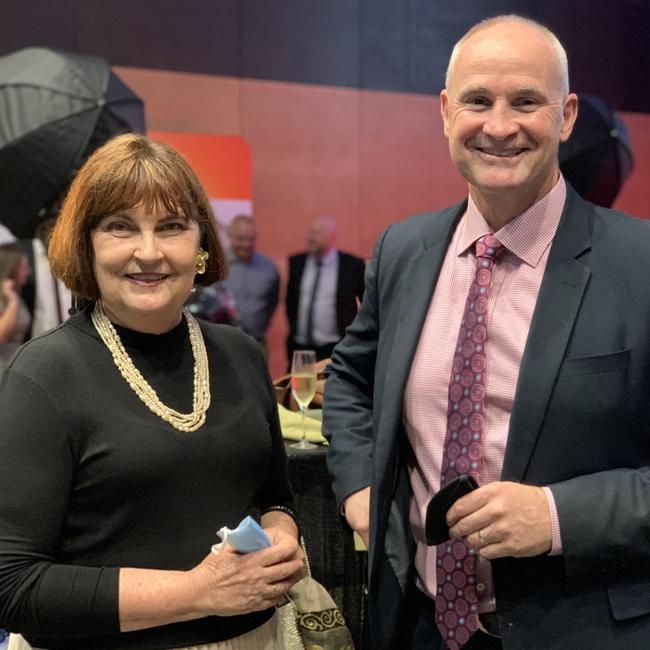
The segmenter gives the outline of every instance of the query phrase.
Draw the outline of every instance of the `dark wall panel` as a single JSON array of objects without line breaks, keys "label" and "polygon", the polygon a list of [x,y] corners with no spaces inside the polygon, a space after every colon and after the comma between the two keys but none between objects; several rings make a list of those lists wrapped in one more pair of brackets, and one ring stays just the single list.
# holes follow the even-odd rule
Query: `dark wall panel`
[{"label": "dark wall panel", "polygon": [[405,0],[398,2],[391,0],[363,0],[362,28],[363,42],[363,87],[400,92],[412,92],[437,95],[444,86],[444,74],[453,45],[471,25],[488,16],[510,11],[509,6],[516,3],[504,1],[479,2],[469,3],[463,0]]},{"label": "dark wall panel", "polygon": [[[612,105],[621,109],[630,110],[623,101],[624,96],[622,71],[627,40],[623,18],[624,2],[608,2],[606,8],[604,2],[580,0],[572,5],[571,11],[563,12],[559,10],[553,11],[546,7],[540,18],[554,30],[564,45],[568,56],[572,90],[581,93],[589,93],[602,97]],[[597,7],[600,3],[603,7],[602,11]]]},{"label": "dark wall panel", "polygon": [[111,64],[303,83],[437,95],[442,87],[446,64],[454,42],[476,21],[501,13],[515,12],[540,20],[556,32],[568,50],[572,85],[577,91],[598,94],[618,110],[650,112],[650,45],[650,0],[452,0],[183,0],[0,0],[0,55],[32,44],[103,55]]},{"label": "dark wall panel", "polygon": [[619,72],[623,96],[620,105],[626,107],[627,111],[650,112],[650,2],[646,0],[628,0],[624,5],[624,59],[622,68]]},{"label": "dark wall panel", "polygon": [[362,21],[363,65],[362,87],[429,94],[439,92],[444,86],[444,73],[453,45],[471,25],[487,17],[501,14],[516,13],[537,20],[550,27],[562,41],[568,53],[572,86],[575,90],[599,95],[621,110],[650,111],[650,86],[647,72],[650,67],[650,52],[647,35],[650,31],[650,2],[646,0],[624,0],[617,2],[602,0],[575,0],[569,3],[564,0],[480,0],[469,3],[464,0],[363,0]]},{"label": "dark wall panel", "polygon": [[102,55],[113,64],[235,76],[242,76],[240,61],[240,9],[238,0],[159,0],[146,2],[130,0],[77,0],[79,51]]},{"label": "dark wall panel", "polygon": [[360,54],[359,31],[359,0],[246,0],[242,2],[243,12],[243,46],[244,76],[251,78],[356,87],[360,85],[359,68]]},{"label": "dark wall panel", "polygon": [[77,0],[58,0],[54,3],[50,0],[31,0],[27,2],[19,0],[1,0],[0,5],[0,55],[30,46],[41,46],[70,51],[77,51],[77,36],[78,32],[76,17]]}]

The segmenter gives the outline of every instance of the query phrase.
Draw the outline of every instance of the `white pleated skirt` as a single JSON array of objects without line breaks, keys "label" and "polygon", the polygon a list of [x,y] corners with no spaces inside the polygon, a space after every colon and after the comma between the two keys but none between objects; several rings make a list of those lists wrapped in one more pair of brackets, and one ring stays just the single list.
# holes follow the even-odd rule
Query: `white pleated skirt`
[{"label": "white pleated skirt", "polygon": [[[285,646],[282,640],[278,614],[274,614],[265,624],[247,633],[228,640],[207,644],[176,649],[179,650],[283,650]],[[10,634],[8,650],[45,650],[31,647],[20,635]]]}]

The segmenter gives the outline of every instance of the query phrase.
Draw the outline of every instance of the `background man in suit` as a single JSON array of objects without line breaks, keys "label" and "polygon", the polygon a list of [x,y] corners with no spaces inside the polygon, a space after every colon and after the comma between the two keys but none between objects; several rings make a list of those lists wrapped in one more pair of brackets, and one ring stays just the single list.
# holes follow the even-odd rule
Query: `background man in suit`
[{"label": "background man in suit", "polygon": [[[474,26],[453,49],[440,106],[452,160],[468,183],[469,200],[440,212],[421,215],[390,227],[379,240],[366,276],[366,293],[359,314],[335,352],[325,391],[324,427],[331,444],[328,459],[334,490],[351,526],[369,539],[369,619],[372,648],[503,648],[515,650],[646,648],[650,637],[650,411],[647,407],[650,384],[650,290],[643,278],[650,254],[650,224],[584,202],[560,177],[557,159],[558,144],[569,137],[577,112],[577,97],[569,92],[566,56],[558,40],[541,25],[507,15]],[[426,545],[425,518],[428,500],[444,485],[465,472],[476,476],[482,486],[458,500],[446,513],[452,539],[436,547]]]},{"label": "background man in suit", "polygon": [[308,236],[307,251],[289,258],[289,274],[286,303],[290,331],[287,342],[287,351],[290,364],[294,349],[314,349],[318,360],[329,357],[335,344],[343,337],[346,328],[355,317],[363,293],[365,264],[361,258],[336,250],[336,222],[330,217],[323,216],[316,219],[311,226]]}]

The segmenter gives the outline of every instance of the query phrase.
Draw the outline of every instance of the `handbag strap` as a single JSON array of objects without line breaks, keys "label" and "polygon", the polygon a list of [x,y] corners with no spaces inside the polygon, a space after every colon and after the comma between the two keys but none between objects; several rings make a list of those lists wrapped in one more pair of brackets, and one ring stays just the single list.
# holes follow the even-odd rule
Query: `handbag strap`
[{"label": "handbag strap", "polygon": [[303,536],[300,536],[300,545],[303,551],[304,556],[303,563],[305,568],[306,576],[312,577],[309,559],[306,547]]}]

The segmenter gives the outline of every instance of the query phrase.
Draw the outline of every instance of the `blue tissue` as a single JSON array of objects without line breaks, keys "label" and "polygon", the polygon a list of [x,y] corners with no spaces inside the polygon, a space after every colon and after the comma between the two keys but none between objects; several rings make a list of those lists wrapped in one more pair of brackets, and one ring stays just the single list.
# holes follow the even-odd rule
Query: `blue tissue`
[{"label": "blue tissue", "polygon": [[230,529],[226,527],[222,527],[216,534],[223,540],[212,547],[212,552],[217,552],[227,543],[234,547],[239,553],[247,553],[257,551],[272,545],[271,540],[257,522],[252,517],[246,516],[235,529]]}]

